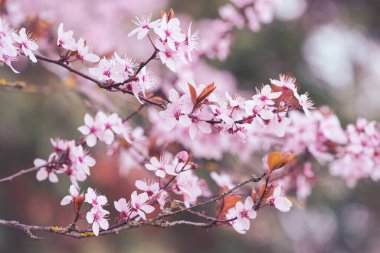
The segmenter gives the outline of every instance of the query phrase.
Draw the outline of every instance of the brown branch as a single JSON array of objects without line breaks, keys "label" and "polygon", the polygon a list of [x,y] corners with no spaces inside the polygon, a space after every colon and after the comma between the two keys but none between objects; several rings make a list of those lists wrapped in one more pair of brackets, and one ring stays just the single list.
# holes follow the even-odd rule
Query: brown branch
[{"label": "brown branch", "polygon": [[18,172],[7,177],[3,178],[0,179],[0,183],[8,181],[12,181],[15,178],[23,175],[29,173],[36,171],[41,168],[45,167],[53,163],[51,162],[50,162],[43,165],[34,167],[27,169],[22,170]]},{"label": "brown branch", "polygon": [[[164,218],[170,217],[180,213],[186,212],[197,213],[190,211],[194,208],[200,207],[217,201],[230,194],[237,189],[251,182],[258,182],[267,175],[266,171],[264,174],[258,177],[253,175],[248,179],[238,184],[228,191],[223,193],[220,195],[202,203],[172,212],[163,214],[153,219],[146,221],[136,221],[124,222],[120,224],[111,225],[109,229],[100,231],[99,236],[114,234],[117,234],[123,231],[145,226],[149,226],[165,228],[180,225],[185,225],[203,228],[207,228],[228,222],[229,220],[218,220],[203,214],[196,213],[202,217],[212,221],[211,223],[197,222],[183,220],[173,221],[165,221]],[[81,238],[95,237],[91,229],[78,230],[70,224],[68,227],[48,226],[40,226],[23,224],[17,221],[9,221],[0,219],[0,225],[11,227],[24,231],[31,239],[42,239],[32,234],[32,231],[41,232],[46,232],[80,239]]]},{"label": "brown branch", "polygon": [[[120,86],[137,80],[137,76],[140,71],[151,61],[156,58],[158,52],[156,48],[151,56],[144,62],[142,62],[137,70],[133,76],[121,83],[110,84],[99,81],[95,79],[86,74],[71,67],[63,61],[61,59],[57,60],[46,57],[40,55],[36,55],[36,58],[42,61],[48,62],[62,67],[75,74],[79,76],[96,84],[100,88],[105,89],[112,92],[114,88],[116,91],[120,91],[125,94],[134,95],[132,91],[123,89],[120,89]],[[150,104],[162,108],[160,109],[165,109],[166,105],[154,101],[146,98],[140,95],[139,94],[139,98],[143,101]]]},{"label": "brown branch", "polygon": [[236,190],[241,187],[249,183],[254,182],[258,182],[262,180],[267,174],[267,171],[260,176],[258,177],[254,175],[253,175],[248,179],[236,185],[228,191],[221,194],[207,201],[188,207],[172,212],[160,215],[154,220],[158,220],[162,218],[175,215],[196,208],[215,202],[221,199],[222,199]]},{"label": "brown branch", "polygon": [[136,115],[143,109],[144,105],[145,104],[141,104],[137,110],[132,113],[124,119],[123,118],[123,123],[126,122]]}]

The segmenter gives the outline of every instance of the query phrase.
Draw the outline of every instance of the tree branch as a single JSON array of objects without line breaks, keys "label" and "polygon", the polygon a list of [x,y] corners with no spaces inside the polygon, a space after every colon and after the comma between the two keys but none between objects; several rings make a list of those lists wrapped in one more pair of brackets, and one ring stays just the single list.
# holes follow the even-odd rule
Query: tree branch
[{"label": "tree branch", "polygon": [[[232,193],[232,192],[245,185],[252,182],[258,182],[264,178],[267,174],[266,172],[258,177],[253,175],[248,179],[236,185],[228,191],[221,194],[220,195],[209,200],[195,205],[172,212],[162,214],[150,220],[144,221],[136,221],[132,220],[128,222],[124,222],[120,224],[116,224],[112,226],[107,230],[103,230],[99,232],[99,236],[114,234],[117,234],[123,231],[145,226],[149,226],[165,228],[182,225],[204,228],[209,228],[209,227],[227,223],[232,220],[220,220],[197,212],[193,212],[192,209],[206,205],[217,201]],[[9,221],[0,219],[0,225],[11,227],[24,231],[30,238],[38,240],[43,238],[34,235],[31,231],[53,233],[53,234],[62,235],[78,239],[83,238],[93,237],[95,236],[91,229],[79,230],[70,225],[68,227],[48,226],[40,226],[23,224],[17,221]],[[187,221],[188,220],[166,221],[162,219],[170,217],[183,212],[189,212],[205,219],[212,221],[211,223]]]},{"label": "tree branch", "polygon": [[29,173],[36,171],[41,168],[45,167],[53,163],[51,162],[44,164],[43,165],[34,167],[27,169],[22,170],[10,176],[3,178],[0,179],[0,183],[8,181],[12,181],[15,178],[23,175]]}]

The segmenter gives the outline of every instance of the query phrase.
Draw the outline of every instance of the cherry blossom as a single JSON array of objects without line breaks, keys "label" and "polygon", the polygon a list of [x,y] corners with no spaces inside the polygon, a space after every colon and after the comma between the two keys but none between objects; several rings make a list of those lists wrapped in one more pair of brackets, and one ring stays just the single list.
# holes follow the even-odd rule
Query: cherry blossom
[{"label": "cherry blossom", "polygon": [[177,68],[177,63],[179,59],[179,58],[176,51],[169,47],[161,41],[157,39],[155,45],[158,50],[159,50],[158,55],[162,63],[168,67],[171,71],[176,72]]},{"label": "cherry blossom", "polygon": [[101,209],[102,207],[102,206],[106,205],[108,201],[105,195],[100,195],[95,191],[91,188],[89,187],[85,195],[85,202],[90,203],[93,208],[97,209]]},{"label": "cherry blossom", "polygon": [[116,81],[117,82],[122,82],[128,79],[134,72],[134,68],[138,67],[138,64],[131,58],[125,55],[122,59],[115,51],[114,55],[114,59],[113,63],[111,76],[112,80]]},{"label": "cherry blossom", "polygon": [[85,45],[85,42],[81,37],[76,44],[77,52],[76,57],[80,60],[82,61],[86,61],[95,63],[99,61],[100,60],[99,56],[96,55],[88,52],[89,51],[89,47]]},{"label": "cherry blossom", "polygon": [[94,166],[96,163],[95,159],[88,155],[86,151],[85,152],[82,146],[76,146],[75,150],[69,154],[71,162],[75,165],[76,168],[82,170],[85,174],[90,175],[90,171],[89,168]]},{"label": "cherry blossom", "polygon": [[180,27],[180,23],[178,19],[176,18],[171,18],[168,22],[166,13],[162,18],[160,24],[155,27],[154,28],[155,33],[162,39],[160,40],[166,41],[168,45],[171,50],[176,51],[176,43],[180,43],[185,41],[186,37],[186,35],[181,31]]},{"label": "cherry blossom", "polygon": [[37,61],[36,57],[33,52],[34,51],[38,49],[38,45],[32,40],[30,39],[30,35],[28,35],[25,28],[21,28],[19,32],[19,34],[13,33],[13,38],[16,42],[20,44],[20,47],[24,54],[29,57],[30,60],[35,63]]},{"label": "cherry blossom", "polygon": [[195,49],[195,51],[199,51],[200,50],[199,39],[199,31],[197,30],[193,33],[191,32],[192,22],[189,25],[187,37],[187,56],[190,62],[194,61],[193,60],[192,57],[192,53]]},{"label": "cherry blossom", "polygon": [[86,113],[84,119],[85,125],[79,127],[78,129],[85,137],[86,142],[87,146],[92,147],[96,145],[97,141],[97,140],[102,135],[100,135],[103,125],[98,121],[94,120],[94,119],[91,115],[87,114]]},{"label": "cherry blossom", "polygon": [[230,189],[234,186],[230,177],[226,174],[222,173],[223,174],[218,174],[218,173],[214,171],[210,173],[211,178],[215,181],[218,186],[224,189],[230,190],[228,189]]},{"label": "cherry blossom", "polygon": [[292,203],[289,199],[282,195],[282,190],[281,185],[280,185],[275,188],[273,193],[272,195],[267,201],[269,205],[272,205],[280,211],[282,212],[286,212],[290,211],[291,207],[292,207]]},{"label": "cherry blossom", "polygon": [[67,205],[69,204],[75,200],[78,195],[79,197],[79,192],[78,188],[74,185],[71,185],[69,189],[69,192],[70,194],[64,197],[61,202],[61,205]]},{"label": "cherry blossom", "polygon": [[204,134],[209,134],[213,131],[209,124],[204,121],[211,120],[212,118],[212,114],[207,112],[204,110],[199,110],[194,112],[190,115],[191,120],[191,124],[189,130],[190,137],[194,140],[196,136],[198,131]]},{"label": "cherry blossom", "polygon": [[36,167],[40,167],[40,168],[37,172],[36,177],[38,181],[43,181],[47,179],[52,183],[57,183],[59,180],[57,174],[61,172],[58,170],[53,166],[49,165],[49,163],[53,161],[53,156],[51,156],[48,161],[42,160],[44,159],[38,159],[40,158],[34,160],[34,164]]},{"label": "cherry blossom", "polygon": [[310,109],[311,109],[315,108],[313,106],[314,104],[310,98],[308,94],[309,93],[301,94],[298,100],[300,104],[300,105],[304,111],[306,115],[310,117]]},{"label": "cherry blossom", "polygon": [[106,81],[111,80],[112,70],[111,72],[113,65],[113,61],[111,61],[105,58],[102,58],[99,62],[98,67],[92,68],[89,69],[90,74],[97,78],[100,81]]},{"label": "cherry blossom", "polygon": [[156,157],[152,157],[150,160],[150,164],[145,164],[145,166],[148,170],[156,172],[155,173],[155,175],[161,178],[165,178],[166,174],[172,174],[172,171],[174,171],[172,162],[168,156],[161,156],[159,161]]},{"label": "cherry blossom", "polygon": [[136,180],[135,184],[136,188],[143,191],[147,193],[148,197],[151,198],[159,192],[160,188],[159,184],[153,182],[149,183],[142,180]]},{"label": "cherry blossom", "polygon": [[132,91],[137,100],[141,103],[142,103],[139,96],[141,92],[145,98],[145,95],[146,91],[151,90],[156,86],[156,81],[153,76],[150,70],[149,70],[145,67],[143,67],[140,71],[138,75],[138,82],[134,82],[130,85],[132,86]]},{"label": "cherry blossom", "polygon": [[128,37],[135,36],[133,35],[137,34],[137,38],[140,40],[144,38],[149,33],[150,29],[152,29],[154,28],[159,24],[160,20],[157,20],[153,22],[149,22],[151,21],[151,14],[147,15],[142,15],[138,17],[136,17],[136,20],[132,22],[135,23],[138,27],[131,31],[128,35]]},{"label": "cherry blossom", "polygon": [[231,223],[233,227],[238,233],[244,234],[249,230],[250,226],[250,219],[255,219],[257,215],[256,211],[253,208],[254,203],[251,197],[247,197],[244,203],[240,202],[240,201],[236,203],[235,207],[230,209],[226,215],[227,220],[228,219],[232,219],[236,218],[236,220],[234,220],[230,221],[230,225]]},{"label": "cherry blossom", "polygon": [[131,207],[129,202],[128,204],[125,198],[121,198],[117,201],[114,201],[114,205],[116,210],[120,213],[120,217],[122,220],[126,220],[130,218],[131,217],[136,216],[133,214],[135,213],[131,211]]},{"label": "cherry blossom", "polygon": [[76,51],[77,49],[77,45],[74,38],[73,37],[73,31],[71,30],[65,32],[63,27],[63,23],[61,23],[58,28],[58,33],[57,44],[58,46],[71,51]]},{"label": "cherry blossom", "polygon": [[102,112],[98,112],[96,116],[96,120],[100,122],[104,127],[103,130],[100,135],[101,137],[100,139],[104,141],[107,145],[111,144],[114,140],[115,138],[115,134],[122,134],[123,132],[123,124],[121,119],[116,113],[110,114],[112,115],[107,115]]},{"label": "cherry blossom", "polygon": [[138,218],[138,219],[141,218],[144,220],[146,220],[146,214],[150,214],[151,213],[155,210],[153,206],[152,206],[147,203],[149,199],[148,195],[146,192],[139,194],[138,195],[136,191],[134,191],[131,196],[131,206],[137,213],[139,217]]},{"label": "cherry blossom", "polygon": [[257,94],[252,97],[266,104],[267,105],[274,105],[274,101],[273,100],[278,98],[280,97],[282,93],[280,92],[272,92],[272,90],[270,86],[268,85],[264,85],[261,90],[257,90]]},{"label": "cherry blossom", "polygon": [[185,206],[188,206],[187,207],[196,202],[197,198],[201,196],[202,195],[202,191],[200,186],[199,179],[191,170],[187,170],[178,174],[176,178],[175,193],[183,195]]},{"label": "cherry blossom", "polygon": [[92,224],[92,229],[95,236],[98,236],[100,228],[104,230],[107,230],[109,227],[109,223],[107,219],[109,212],[103,209],[98,209],[92,208],[86,215],[86,219],[88,223]]},{"label": "cherry blossom", "polygon": [[192,104],[189,95],[184,95],[180,97],[179,93],[176,90],[172,89],[169,92],[169,99],[171,103],[168,104],[166,110],[160,112],[160,116],[164,121],[164,126],[168,132],[174,128],[178,125],[185,127],[189,127],[191,124],[191,120],[188,115],[188,114],[192,112]]}]

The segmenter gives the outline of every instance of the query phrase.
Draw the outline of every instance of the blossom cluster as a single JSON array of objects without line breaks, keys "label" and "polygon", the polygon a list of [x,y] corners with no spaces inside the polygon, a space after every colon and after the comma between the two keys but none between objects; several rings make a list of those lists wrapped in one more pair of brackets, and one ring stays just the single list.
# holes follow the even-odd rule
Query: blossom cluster
[{"label": "blossom cluster", "polygon": [[[233,206],[224,212],[221,213],[221,216],[226,218],[227,220],[237,232],[241,234],[245,234],[249,230],[250,226],[250,219],[255,219],[257,215],[256,211],[260,208],[264,201],[265,201],[268,206],[273,206],[277,209],[282,212],[289,212],[292,206],[292,202],[285,196],[281,185],[276,186],[274,181],[267,186],[263,188],[266,184],[261,185],[258,194],[254,188],[251,196],[247,197],[244,202],[241,197],[236,198],[233,202],[237,202]],[[212,171],[211,176],[218,186],[222,188],[224,192],[225,191],[231,189],[233,187],[232,180],[229,175],[224,173],[220,174]]]},{"label": "blossom cluster", "polygon": [[380,135],[378,122],[372,121],[368,121],[365,119],[361,118],[357,120],[356,124],[349,124],[346,129],[347,143],[338,149],[338,152],[335,159],[330,164],[330,170],[332,175],[339,176],[345,179],[349,186],[353,187],[359,179],[366,178],[370,178],[375,181],[380,181]]},{"label": "blossom cluster", "polygon": [[213,84],[206,86],[201,84],[195,87],[189,83],[188,89],[184,88],[181,95],[178,91],[171,89],[168,97],[169,101],[166,110],[160,112],[158,120],[162,123],[155,126],[170,131],[178,127],[188,129],[191,139],[194,140],[198,133],[207,134],[215,134],[216,133],[233,135],[243,142],[247,141],[248,132],[253,128],[258,129],[268,129],[279,137],[283,136],[290,121],[287,115],[290,110],[302,108],[308,116],[313,105],[309,98],[307,93],[300,95],[295,84],[295,79],[291,77],[280,75],[280,80],[271,80],[271,85],[265,85],[250,99],[246,99],[238,94],[232,97],[226,92],[224,97],[213,93],[215,88]]},{"label": "blossom cluster", "polygon": [[[79,61],[83,62],[85,61],[95,63],[99,61],[100,59],[98,55],[89,52],[89,48],[86,44],[85,40],[81,37],[77,42],[73,36],[74,32],[72,30],[64,31],[63,24],[62,22],[58,27],[57,46],[66,50],[67,50],[66,54],[63,56],[63,60],[67,63],[79,60]],[[72,57],[75,58],[76,59],[72,59]]]},{"label": "blossom cluster", "polygon": [[168,13],[164,13],[160,19],[151,22],[151,15],[138,17],[134,22],[138,27],[129,33],[129,37],[137,34],[137,38],[141,39],[148,35],[149,37],[149,32],[152,30],[157,38],[152,41],[154,47],[157,51],[159,57],[163,64],[167,66],[171,71],[176,72],[177,68],[177,64],[185,64],[189,61],[193,61],[191,54],[193,50],[198,49],[198,32],[192,33],[190,23],[187,34],[182,31],[180,26],[180,22],[178,18],[174,17],[174,13],[171,9]]},{"label": "blossom cluster", "polygon": [[4,63],[12,69],[15,73],[19,72],[12,66],[12,62],[17,61],[20,55],[24,55],[28,57],[33,63],[37,62],[37,59],[33,52],[38,49],[38,45],[34,40],[30,38],[30,34],[28,34],[25,28],[21,28],[17,33],[11,28],[10,28],[8,24],[4,19],[0,18],[0,62]]},{"label": "blossom cluster", "polygon": [[42,181],[48,179],[53,183],[58,183],[58,175],[63,173],[70,177],[71,182],[75,185],[78,186],[78,181],[83,182],[90,174],[90,168],[94,166],[96,162],[88,153],[83,147],[82,145],[77,145],[73,139],[69,141],[60,139],[51,139],[51,143],[54,148],[54,152],[50,154],[47,161],[39,158],[34,160],[34,165],[39,168],[36,175],[38,181]]},{"label": "blossom cluster", "polygon": [[93,117],[87,113],[84,118],[85,125],[80,126],[78,129],[84,136],[84,139],[88,147],[93,147],[97,144],[97,140],[101,141],[108,145],[112,144],[115,139],[115,135],[122,135],[127,136],[127,129],[124,125],[122,119],[115,113],[108,115],[100,111]]},{"label": "blossom cluster", "polygon": [[65,196],[61,201],[61,205],[67,205],[73,203],[76,214],[79,218],[80,212],[85,201],[90,205],[90,210],[86,214],[86,219],[89,224],[92,224],[93,233],[97,236],[99,235],[100,228],[106,231],[109,227],[108,219],[109,211],[105,210],[103,206],[107,205],[108,200],[107,200],[106,196],[98,194],[96,191],[89,187],[85,195],[81,194],[78,189],[75,185],[71,185],[69,189],[70,195]]},{"label": "blossom cluster", "polygon": [[[104,207],[108,204],[107,198],[88,187],[85,194],[80,193],[78,183],[84,181],[90,174],[90,169],[96,162],[84,147],[92,148],[100,141],[108,145],[110,152],[124,154],[124,165],[146,168],[146,173],[151,173],[151,178],[144,180],[139,179],[134,182],[136,189],[130,195],[129,200],[121,198],[114,202],[114,207],[119,213],[116,223],[146,221],[158,214],[166,214],[176,208],[188,210],[200,203],[201,198],[211,199],[212,194],[205,179],[199,177],[197,170],[200,166],[191,159],[198,158],[221,160],[226,152],[236,155],[243,163],[252,164],[252,154],[256,151],[281,150],[273,160],[267,156],[263,158],[266,182],[253,189],[249,197],[243,194],[225,195],[217,199],[225,204],[218,213],[214,224],[230,224],[239,233],[244,234],[250,229],[250,220],[256,218],[258,210],[266,206],[274,207],[282,212],[289,212],[293,203],[284,195],[294,188],[298,198],[303,199],[310,195],[315,176],[310,157],[329,166],[332,174],[343,177],[351,187],[361,178],[380,179],[380,138],[378,123],[359,119],[355,125],[349,125],[345,131],[336,116],[325,109],[313,110],[313,104],[307,93],[300,94],[295,78],[283,74],[257,89],[255,94],[247,98],[240,94],[233,95],[214,83],[208,85],[196,84],[184,69],[185,64],[192,62],[190,69],[200,64],[192,56],[193,50],[200,49],[196,57],[204,56],[225,58],[233,29],[246,26],[253,31],[258,31],[261,25],[272,21],[273,0],[232,0],[231,4],[224,5],[219,11],[221,19],[216,21],[216,38],[207,44],[198,45],[198,32],[191,32],[191,22],[186,33],[181,29],[180,21],[171,10],[153,22],[150,15],[140,16],[133,22],[138,26],[128,34],[140,40],[147,36],[153,47],[154,51],[149,61],[139,63],[127,56],[121,57],[116,53],[107,58],[91,53],[83,37],[76,41],[73,30],[64,31],[62,22],[58,28],[57,45],[59,49],[60,59],[53,62],[70,70],[69,63],[78,62],[99,63],[96,67],[88,68],[89,72],[95,79],[79,71],[71,71],[111,91],[118,90],[133,94],[140,103],[150,101],[147,93],[155,88],[156,81],[147,65],[150,60],[158,59],[169,69],[177,74],[176,82],[168,81],[170,87],[161,87],[161,93],[167,94],[166,99],[155,97],[152,104],[159,105],[161,112],[150,110],[151,131],[144,135],[144,128],[133,128],[115,113],[109,114],[99,111],[94,117],[87,113],[84,118],[84,124],[77,129],[83,135],[79,142],[57,139],[50,140],[55,150],[47,160],[37,159],[33,162],[38,169],[36,177],[38,181],[47,180],[57,183],[59,174],[68,174],[72,183],[68,195],[61,200],[62,205],[72,204],[79,220],[83,203],[89,204],[86,219],[95,235],[99,235],[100,229],[109,230],[108,212]],[[33,52],[39,48],[24,28],[15,34],[4,21],[0,19],[0,61],[10,66],[14,70],[11,64],[20,55],[28,56],[33,63],[37,60]],[[223,193],[237,189],[238,182],[227,174],[213,171],[209,174]],[[177,144],[190,152],[168,153],[161,147]],[[292,164],[281,156],[292,151],[292,159],[297,156]],[[273,171],[286,166],[282,171]],[[178,151],[178,145],[173,150]]]},{"label": "blossom cluster", "polygon": [[[246,27],[254,32],[260,31],[262,24],[267,24],[272,22],[274,14],[274,10],[275,0],[231,0],[231,3],[228,3],[219,8],[219,14],[220,18],[210,21],[204,23],[204,29],[208,36],[202,40],[199,55],[206,55],[210,58],[215,59],[215,58],[222,61],[226,59],[229,54],[231,42],[232,42],[234,29],[242,29]],[[214,32],[211,34],[207,33],[210,29]]]},{"label": "blossom cluster", "polygon": [[267,24],[273,21],[273,11],[275,0],[232,0],[231,3],[227,4],[223,6],[219,9],[219,13],[222,19],[230,25],[232,25],[240,29],[247,25],[250,30],[254,32],[258,32],[261,28],[261,24]]}]

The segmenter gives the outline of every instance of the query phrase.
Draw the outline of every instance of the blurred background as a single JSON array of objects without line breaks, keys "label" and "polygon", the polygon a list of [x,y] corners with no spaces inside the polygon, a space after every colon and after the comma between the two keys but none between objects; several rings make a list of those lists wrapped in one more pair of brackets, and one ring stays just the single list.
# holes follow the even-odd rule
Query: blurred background
[{"label": "blurred background", "polygon": [[[379,121],[380,97],[380,0],[279,0],[276,5],[274,22],[264,26],[260,32],[254,33],[248,30],[240,30],[236,32],[230,55],[225,62],[208,61],[215,68],[231,73],[237,81],[238,89],[251,90],[255,86],[263,84],[280,73],[292,73],[304,91],[309,91],[317,106],[328,105],[336,112],[344,125],[362,116]],[[31,240],[23,233],[15,229],[0,227],[0,252],[81,252],[85,253],[118,252],[138,253],[143,252],[200,252],[338,252],[380,252],[380,203],[378,194],[380,187],[371,181],[362,181],[353,189],[349,189],[339,178],[323,177],[327,179],[315,187],[304,208],[294,208],[291,212],[283,214],[270,209],[259,214],[260,218],[251,223],[252,229],[245,235],[239,235],[229,227],[206,230],[182,227],[165,230],[146,228],[125,232],[116,236],[79,240],[41,233],[45,240],[38,242]],[[65,82],[38,66],[26,65],[20,62],[17,69],[22,69],[22,74],[17,76],[4,67],[0,69],[1,78],[9,80],[30,80],[42,90],[46,87],[55,87],[52,92],[26,93],[19,91],[0,89],[0,178],[4,177],[22,169],[31,167],[35,157],[45,158],[51,151],[49,137],[79,138],[78,126],[82,124],[84,114],[89,111],[89,103],[82,101],[87,93],[83,89],[79,95],[71,89],[70,80]],[[38,14],[47,19],[54,19],[57,23],[62,22],[79,36],[89,38],[89,43],[97,53],[115,50],[143,59],[150,52],[139,51],[135,38],[127,38],[128,31],[133,27],[131,20],[136,14],[152,12],[157,17],[160,10],[173,7],[177,14],[186,19],[196,20],[218,18],[218,7],[229,1],[215,0],[170,1],[160,0],[121,1],[59,1],[37,0],[32,4],[27,0],[10,0],[15,24],[20,10],[32,16]],[[61,198],[66,195],[69,183],[68,179],[63,179],[57,184],[37,183],[34,175],[30,174],[0,185],[0,218],[17,220],[29,224],[50,225],[55,224],[64,226],[72,221],[72,209],[59,206]],[[133,189],[133,181],[140,175],[137,170],[125,177],[120,176],[115,158],[102,156],[106,151],[100,147],[96,151],[97,165],[84,185],[93,185],[111,200],[124,196]],[[126,114],[139,106],[135,101],[124,101],[117,105],[118,113]]]}]

